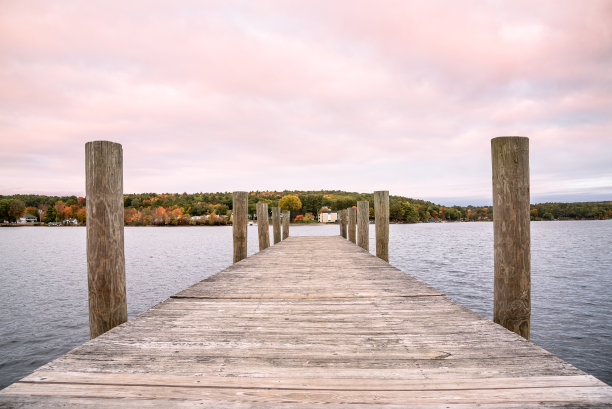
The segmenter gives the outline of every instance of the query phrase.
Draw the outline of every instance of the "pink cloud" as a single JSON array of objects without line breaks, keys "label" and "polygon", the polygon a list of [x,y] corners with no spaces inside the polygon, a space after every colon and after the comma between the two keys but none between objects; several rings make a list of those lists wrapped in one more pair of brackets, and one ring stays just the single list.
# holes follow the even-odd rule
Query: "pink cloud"
[{"label": "pink cloud", "polygon": [[[214,1],[173,4],[159,1],[89,3],[73,1],[3,2],[0,20],[0,129],[4,150],[0,155],[1,178],[0,192],[16,191],[21,184],[36,190],[55,185],[57,190],[82,190],[82,180],[64,176],[67,169],[81,169],[83,143],[97,138],[123,142],[126,158],[126,187],[135,191],[221,190],[271,188],[342,188],[366,191],[383,179],[399,192],[414,196],[456,194],[470,189],[485,196],[489,188],[489,139],[498,135],[521,134],[532,137],[533,156],[553,179],[569,179],[571,174],[592,174],[593,180],[605,180],[612,172],[600,159],[611,154],[612,35],[609,26],[612,16],[610,2],[593,0],[587,3],[569,0],[532,2],[435,1],[431,2],[393,1],[382,7],[369,1],[308,2],[276,1],[241,4]],[[576,139],[582,142],[572,153],[589,156],[597,166],[590,166],[588,160],[570,160],[571,170],[555,157],[568,157],[564,150]],[[35,175],[51,175],[39,184]],[[232,160],[243,164],[237,173]],[[18,153],[27,144],[29,155]]]}]

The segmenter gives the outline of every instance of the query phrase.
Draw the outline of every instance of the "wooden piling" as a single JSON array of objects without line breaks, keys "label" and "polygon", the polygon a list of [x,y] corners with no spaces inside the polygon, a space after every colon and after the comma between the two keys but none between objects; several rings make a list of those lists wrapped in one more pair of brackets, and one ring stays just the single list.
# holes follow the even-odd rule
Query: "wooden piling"
[{"label": "wooden piling", "polygon": [[491,139],[494,230],[494,321],[529,340],[530,336],[530,287],[530,192],[529,169],[529,140],[525,137],[500,137]]},{"label": "wooden piling", "polygon": [[282,240],[286,240],[289,236],[290,216],[290,211],[283,211],[282,214]]},{"label": "wooden piling", "polygon": [[388,262],[389,260],[388,248],[389,242],[389,191],[376,191],[374,194],[375,227],[376,245],[376,256]]},{"label": "wooden piling", "polygon": [[278,207],[272,207],[272,213],[273,235],[273,239],[275,245],[281,241],[281,223],[280,208]]},{"label": "wooden piling", "polygon": [[341,231],[340,233],[343,238],[347,239],[348,216],[348,209],[344,209],[340,211],[340,227]]},{"label": "wooden piling", "polygon": [[270,246],[269,232],[268,209],[268,204],[264,202],[258,202],[256,205],[257,221],[258,229],[259,247],[259,251],[262,251]]},{"label": "wooden piling", "polygon": [[369,201],[357,201],[357,213],[358,235],[357,244],[364,249],[369,251]]},{"label": "wooden piling", "polygon": [[350,208],[346,210],[348,210],[348,238],[351,242],[356,243],[356,222],[357,214],[356,216],[357,209],[353,207]]},{"label": "wooden piling", "polygon": [[248,223],[247,219],[248,207],[248,193],[243,191],[233,192],[233,200],[232,217],[233,221],[232,225],[233,233],[233,262],[236,263],[247,257],[247,239]]},{"label": "wooden piling", "polygon": [[90,334],[92,339],[127,321],[127,310],[124,243],[123,169],[122,168],[123,156],[121,144],[105,141],[86,142],[85,149],[86,189],[86,218],[88,289]]}]

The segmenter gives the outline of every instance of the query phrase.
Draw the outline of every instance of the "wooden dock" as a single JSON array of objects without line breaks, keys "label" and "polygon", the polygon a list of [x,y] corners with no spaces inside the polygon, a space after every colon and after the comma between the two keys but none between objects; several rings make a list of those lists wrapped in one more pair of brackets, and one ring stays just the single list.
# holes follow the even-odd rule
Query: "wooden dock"
[{"label": "wooden dock", "polygon": [[612,388],[506,329],[451,301],[443,294],[395,268],[348,241],[338,237],[292,237],[234,265],[176,295],[130,321],[77,348],[0,392],[0,407],[70,407],[74,406],[138,408],[160,407],[237,408],[401,408],[405,407],[460,408],[612,407]]}]

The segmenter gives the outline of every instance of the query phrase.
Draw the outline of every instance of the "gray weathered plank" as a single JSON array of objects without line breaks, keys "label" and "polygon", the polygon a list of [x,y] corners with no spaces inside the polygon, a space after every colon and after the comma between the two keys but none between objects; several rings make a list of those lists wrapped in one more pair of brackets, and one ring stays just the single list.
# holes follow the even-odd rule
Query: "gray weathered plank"
[{"label": "gray weathered plank", "polygon": [[0,407],[68,407],[73,405],[139,407],[320,408],[402,408],[406,407],[463,408],[607,407],[612,403],[612,388],[512,332],[459,305],[436,290],[397,269],[340,236],[330,237],[292,237],[234,264],[219,273],[179,293],[133,319],[80,346],[0,392]]}]

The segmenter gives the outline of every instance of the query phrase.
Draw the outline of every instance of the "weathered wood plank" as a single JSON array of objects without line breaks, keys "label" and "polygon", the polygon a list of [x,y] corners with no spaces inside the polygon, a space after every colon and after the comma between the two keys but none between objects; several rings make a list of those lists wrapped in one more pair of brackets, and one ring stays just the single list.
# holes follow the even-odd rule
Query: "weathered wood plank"
[{"label": "weathered wood plank", "polygon": [[374,405],[387,404],[400,404],[404,405],[458,403],[472,404],[487,403],[514,403],[521,402],[546,404],[546,402],[591,403],[606,404],[611,397],[610,388],[606,386],[556,387],[552,386],[542,387],[484,389],[418,390],[380,390],[372,391],[362,390],[306,389],[242,388],[231,388],[131,385],[86,385],[75,383],[68,384],[19,382],[7,388],[7,394],[22,394],[45,397],[52,396],[67,396],[75,398],[100,397],[111,397],[115,399],[171,399],[187,401],[217,401],[220,405],[226,402],[265,402],[270,404],[281,403],[314,403],[348,404],[357,403]]},{"label": "weathered wood plank", "polygon": [[612,403],[611,388],[516,334],[459,305],[427,285],[407,275],[342,237],[292,237],[264,250],[183,291],[133,319],[80,346],[0,392],[0,407],[67,407],[71,405],[145,407],[315,408],[473,407],[508,408],[563,407],[604,407]]},{"label": "weathered wood plank", "polygon": [[262,388],[315,390],[319,389],[377,391],[444,390],[486,389],[544,387],[599,387],[602,383],[590,375],[499,378],[426,379],[395,379],[371,377],[354,379],[321,377],[310,378],[306,377],[279,377],[269,378],[214,376],[187,376],[160,374],[119,374],[80,372],[47,372],[29,377],[24,382],[35,384],[54,383],[68,384],[72,383],[98,385],[127,385],[215,387],[236,388]]}]

